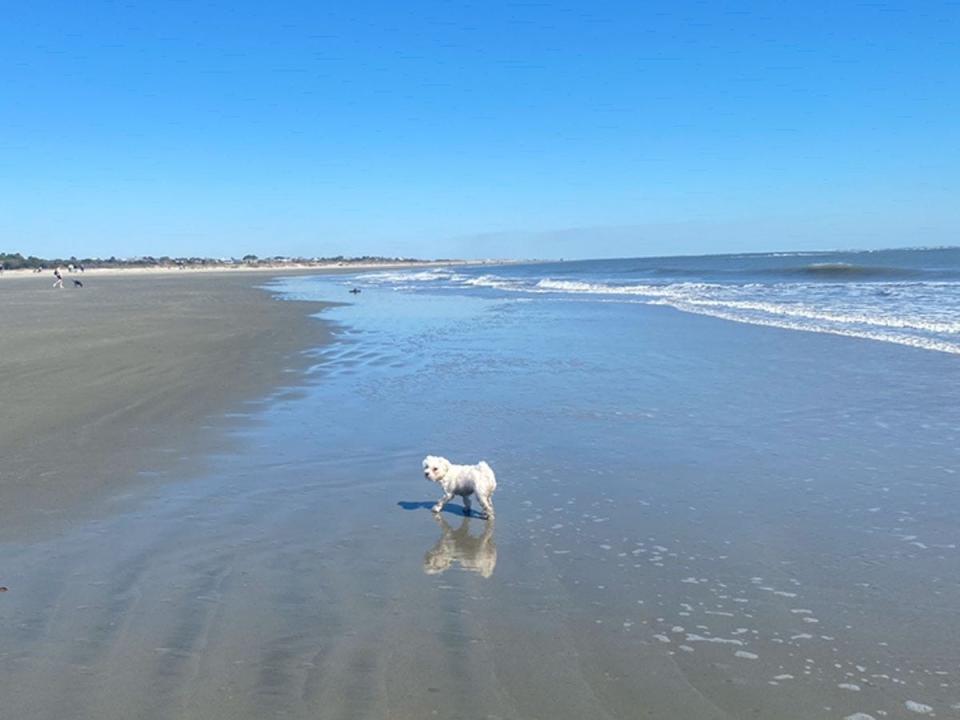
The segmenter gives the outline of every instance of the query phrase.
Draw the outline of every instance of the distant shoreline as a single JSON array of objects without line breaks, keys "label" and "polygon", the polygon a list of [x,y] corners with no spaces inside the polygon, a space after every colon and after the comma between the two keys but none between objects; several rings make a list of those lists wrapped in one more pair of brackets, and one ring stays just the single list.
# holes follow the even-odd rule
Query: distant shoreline
[{"label": "distant shoreline", "polygon": [[[77,268],[70,274],[75,277],[100,276],[131,276],[141,274],[157,275],[162,274],[237,273],[274,273],[312,271],[338,271],[417,268],[474,265],[500,265],[516,261],[502,260],[437,260],[433,261],[385,261],[297,262],[217,264],[171,265],[88,267],[81,271]],[[57,266],[63,269],[64,265],[55,266],[51,265],[38,272],[33,268],[6,269],[0,275],[0,279],[13,278],[48,277]]]}]

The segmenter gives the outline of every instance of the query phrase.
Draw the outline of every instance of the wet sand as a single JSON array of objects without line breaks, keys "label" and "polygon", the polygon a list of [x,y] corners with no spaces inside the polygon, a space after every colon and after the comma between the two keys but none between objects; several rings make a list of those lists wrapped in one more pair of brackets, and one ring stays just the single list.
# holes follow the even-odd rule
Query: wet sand
[{"label": "wet sand", "polygon": [[263,399],[311,362],[301,351],[326,342],[325,326],[309,317],[311,306],[274,301],[255,285],[269,281],[271,275],[177,274],[84,276],[85,287],[54,289],[47,277],[0,278],[0,427],[0,538],[17,539],[39,527],[67,525],[129,485],[141,472],[158,473],[194,465],[223,439],[207,425],[225,422],[222,415]]},{"label": "wet sand", "polygon": [[[304,360],[292,339],[289,358],[301,389],[278,397],[265,379],[259,390],[274,399],[231,411],[225,424],[204,419],[203,444],[185,432],[166,444],[192,460],[171,464],[162,453],[142,453],[140,481],[101,489],[81,516],[59,511],[44,527],[3,541],[0,604],[0,717],[55,719],[440,718],[818,718],[871,718],[954,717],[960,698],[955,611],[957,604],[956,383],[943,384],[937,412],[928,388],[957,375],[951,357],[854,340],[728,323],[659,307],[617,307],[613,324],[607,306],[474,303],[462,298],[413,298],[366,291],[355,305],[330,308],[313,332],[335,338]],[[438,492],[418,471],[424,453],[441,452],[464,462],[486,457],[499,473],[496,524],[463,517],[456,501],[437,519],[428,511]],[[274,303],[255,291],[245,314],[269,305],[275,322],[303,329],[304,305]]]}]

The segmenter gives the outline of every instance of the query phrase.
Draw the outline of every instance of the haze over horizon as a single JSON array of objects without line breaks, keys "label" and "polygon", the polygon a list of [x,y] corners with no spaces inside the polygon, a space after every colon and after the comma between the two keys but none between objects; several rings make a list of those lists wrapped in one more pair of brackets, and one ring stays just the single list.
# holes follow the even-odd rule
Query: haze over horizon
[{"label": "haze over horizon", "polygon": [[271,9],[251,2],[163,3],[140,7],[96,0],[82,5],[40,2],[10,7],[0,36],[0,250],[40,256],[361,256],[577,258],[954,245],[960,236],[960,145],[955,118],[960,116],[960,6],[947,2],[792,7],[753,2],[720,8],[699,2],[586,4],[354,3],[345,8],[295,1]]}]

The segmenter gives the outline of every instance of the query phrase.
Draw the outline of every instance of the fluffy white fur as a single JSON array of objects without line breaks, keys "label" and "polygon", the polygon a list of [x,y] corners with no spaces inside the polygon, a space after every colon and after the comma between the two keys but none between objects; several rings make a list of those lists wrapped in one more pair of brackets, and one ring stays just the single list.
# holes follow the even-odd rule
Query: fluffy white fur
[{"label": "fluffy white fur", "polygon": [[427,456],[422,463],[424,475],[428,480],[438,483],[445,494],[431,509],[438,514],[448,502],[458,495],[463,498],[464,510],[469,516],[470,508],[470,495],[475,494],[488,519],[494,517],[492,495],[497,485],[493,470],[484,460],[475,465],[462,465],[454,464],[441,456]]}]

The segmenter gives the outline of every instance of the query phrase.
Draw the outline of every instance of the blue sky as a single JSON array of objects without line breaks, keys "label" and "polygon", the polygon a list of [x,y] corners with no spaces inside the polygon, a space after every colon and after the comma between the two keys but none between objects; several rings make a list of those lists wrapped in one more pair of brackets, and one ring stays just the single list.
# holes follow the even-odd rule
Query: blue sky
[{"label": "blue sky", "polygon": [[955,2],[784,3],[662,2],[244,2],[36,2],[7,4],[0,30],[0,249],[42,255],[354,255],[577,257],[960,243],[960,6]]}]

